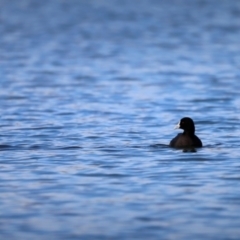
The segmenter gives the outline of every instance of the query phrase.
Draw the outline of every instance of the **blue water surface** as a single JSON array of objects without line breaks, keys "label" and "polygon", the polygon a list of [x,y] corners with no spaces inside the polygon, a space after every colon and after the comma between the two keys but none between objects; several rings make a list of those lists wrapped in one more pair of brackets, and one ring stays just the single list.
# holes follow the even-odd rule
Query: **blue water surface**
[{"label": "blue water surface", "polygon": [[[235,240],[240,239],[240,42],[240,2],[233,0],[182,0],[98,0],[40,0],[0,0],[0,178],[0,239],[35,239],[82,239],[86,240],[159,239],[201,239]],[[169,142],[179,131],[173,128],[181,118],[187,116],[192,117],[196,124],[197,135],[201,138],[204,147],[192,153],[167,147]]]}]

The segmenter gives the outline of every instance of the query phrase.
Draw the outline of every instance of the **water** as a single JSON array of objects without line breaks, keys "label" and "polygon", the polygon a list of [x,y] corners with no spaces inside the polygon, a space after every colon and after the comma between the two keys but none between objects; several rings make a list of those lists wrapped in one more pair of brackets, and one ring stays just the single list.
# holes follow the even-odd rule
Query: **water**
[{"label": "water", "polygon": [[[240,54],[240,2],[235,0],[211,1],[146,0],[132,1],[105,0],[93,1],[63,1],[0,0],[0,84],[1,117],[0,122],[0,239],[7,239],[166,239],[240,239],[240,154],[239,150],[240,134]],[[186,152],[169,148],[168,143],[179,131],[172,129],[183,116],[191,116],[195,121],[198,135],[205,146],[195,152]]]}]

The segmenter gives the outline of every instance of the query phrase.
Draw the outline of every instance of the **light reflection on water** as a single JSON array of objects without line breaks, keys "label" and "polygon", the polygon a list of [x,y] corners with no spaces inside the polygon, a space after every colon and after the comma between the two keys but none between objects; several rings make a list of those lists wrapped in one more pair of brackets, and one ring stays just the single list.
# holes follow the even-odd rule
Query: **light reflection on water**
[{"label": "light reflection on water", "polygon": [[[240,170],[239,157],[240,123],[239,113],[239,46],[240,33],[239,18],[240,4],[235,1],[213,2],[209,3],[186,1],[180,6],[177,1],[140,1],[137,9],[134,1],[121,3],[117,1],[84,2],[44,1],[36,3],[27,0],[7,2],[3,0],[0,32],[2,37],[0,55],[2,67],[0,97],[1,104],[0,159],[1,180],[0,187],[0,225],[1,239],[147,239],[238,239],[240,234],[239,200]],[[179,132],[173,129],[177,122],[184,116],[191,116],[196,122],[197,135],[203,140],[204,148],[193,151],[174,150],[168,147],[168,142]],[[212,7],[214,2],[218,7]]]}]

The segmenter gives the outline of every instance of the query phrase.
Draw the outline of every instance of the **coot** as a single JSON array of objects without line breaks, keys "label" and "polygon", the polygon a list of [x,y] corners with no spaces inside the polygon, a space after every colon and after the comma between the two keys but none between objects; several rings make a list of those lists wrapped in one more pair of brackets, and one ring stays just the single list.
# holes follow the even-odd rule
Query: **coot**
[{"label": "coot", "polygon": [[184,131],[183,133],[179,133],[176,137],[172,139],[169,145],[172,147],[177,148],[199,147],[202,147],[202,143],[200,139],[195,135],[195,127],[194,123],[192,119],[188,117],[185,117],[181,119],[179,123],[176,127],[177,128],[183,129]]}]

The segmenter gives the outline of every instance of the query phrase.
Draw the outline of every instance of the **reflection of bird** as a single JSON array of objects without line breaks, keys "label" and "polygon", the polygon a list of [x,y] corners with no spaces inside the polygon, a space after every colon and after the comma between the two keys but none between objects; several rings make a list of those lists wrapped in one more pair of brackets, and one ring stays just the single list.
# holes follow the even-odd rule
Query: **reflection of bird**
[{"label": "reflection of bird", "polygon": [[195,127],[194,123],[192,119],[188,117],[185,117],[181,119],[179,123],[176,127],[177,128],[183,129],[184,131],[183,133],[179,133],[176,137],[171,140],[170,145],[172,147],[178,148],[195,147],[202,147],[202,143],[200,139],[195,135]]}]

